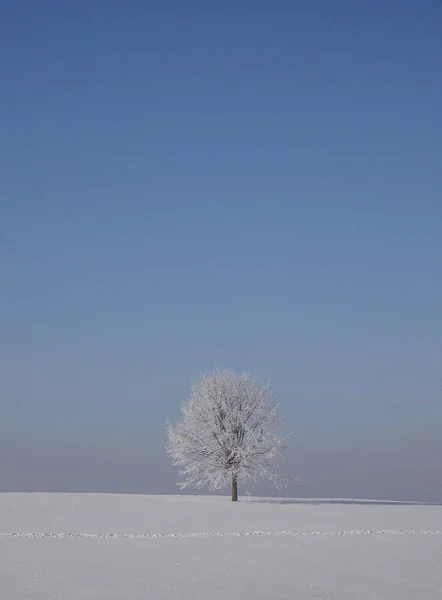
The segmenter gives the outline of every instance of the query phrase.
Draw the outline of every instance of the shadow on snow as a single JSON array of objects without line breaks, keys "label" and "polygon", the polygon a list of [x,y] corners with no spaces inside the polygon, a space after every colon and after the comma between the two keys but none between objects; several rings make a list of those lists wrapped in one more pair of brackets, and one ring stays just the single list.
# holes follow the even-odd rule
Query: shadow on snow
[{"label": "shadow on snow", "polygon": [[316,505],[362,505],[385,506],[442,506],[440,503],[434,502],[404,501],[373,500],[355,499],[313,499],[291,498],[264,498],[242,497],[238,500],[243,503],[282,504]]}]

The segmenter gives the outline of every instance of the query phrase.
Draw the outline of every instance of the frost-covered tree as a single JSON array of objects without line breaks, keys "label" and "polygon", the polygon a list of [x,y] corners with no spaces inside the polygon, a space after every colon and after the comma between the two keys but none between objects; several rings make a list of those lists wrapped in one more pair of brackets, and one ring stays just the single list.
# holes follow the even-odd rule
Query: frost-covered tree
[{"label": "frost-covered tree", "polygon": [[181,468],[180,473],[184,480],[177,485],[182,488],[193,486],[197,488],[208,486],[211,491],[231,485],[233,502],[238,500],[238,486],[261,478],[271,480],[278,486],[279,478],[276,473],[277,459],[282,456],[284,436],[277,433],[282,423],[279,413],[279,403],[273,401],[270,386],[246,373],[238,374],[231,370],[217,370],[205,374],[192,383],[190,397],[182,404],[182,419],[175,424],[168,423],[168,451],[175,465]]}]

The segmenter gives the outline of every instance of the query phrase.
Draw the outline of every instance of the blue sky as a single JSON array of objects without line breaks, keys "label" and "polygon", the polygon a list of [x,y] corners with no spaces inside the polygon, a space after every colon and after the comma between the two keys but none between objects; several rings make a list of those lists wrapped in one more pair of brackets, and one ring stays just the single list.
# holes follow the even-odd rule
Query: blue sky
[{"label": "blue sky", "polygon": [[296,2],[108,1],[61,3],[28,1],[0,4],[0,296],[0,460],[3,490],[42,490],[175,492],[176,475],[164,452],[164,420],[177,418],[191,378],[218,365],[246,370],[271,381],[295,435],[284,470],[303,479],[286,494],[436,500],[441,498],[442,348],[442,158],[441,7],[439,2]]}]

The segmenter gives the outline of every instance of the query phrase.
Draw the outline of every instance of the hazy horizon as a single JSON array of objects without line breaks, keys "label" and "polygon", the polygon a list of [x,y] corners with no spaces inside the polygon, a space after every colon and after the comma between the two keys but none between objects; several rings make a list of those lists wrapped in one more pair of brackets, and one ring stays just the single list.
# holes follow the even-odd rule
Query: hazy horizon
[{"label": "hazy horizon", "polygon": [[[178,476],[165,451],[165,422],[177,419],[192,378],[216,367],[231,367],[271,381],[288,428],[295,431],[281,473],[302,480],[283,491],[286,496],[366,498],[439,502],[442,497],[442,273],[441,65],[440,6],[432,2],[378,3],[254,2],[252,6],[228,0],[223,3],[112,1],[65,5],[27,0],[0,7],[0,69],[3,84],[0,99],[0,470],[0,491],[41,491],[175,493]],[[257,485],[252,492],[272,494],[272,486]]]}]

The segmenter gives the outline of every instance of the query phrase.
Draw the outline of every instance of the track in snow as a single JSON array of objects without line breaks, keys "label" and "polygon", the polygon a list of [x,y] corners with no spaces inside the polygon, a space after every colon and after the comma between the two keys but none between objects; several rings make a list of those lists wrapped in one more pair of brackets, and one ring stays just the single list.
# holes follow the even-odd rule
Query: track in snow
[{"label": "track in snow", "polygon": [[22,532],[0,533],[0,539],[91,539],[95,540],[112,539],[120,540],[129,539],[147,540],[154,539],[187,539],[221,537],[316,537],[363,536],[374,536],[378,535],[393,536],[413,535],[424,536],[433,536],[442,535],[442,530],[406,530],[394,529],[392,530],[346,530],[325,532],[317,531],[292,531],[288,530],[278,531],[225,532],[178,533],[148,533],[144,534],[128,533],[86,533],[64,532]]}]

